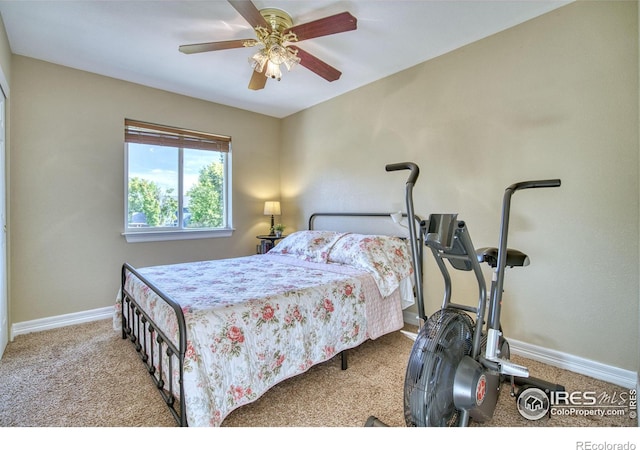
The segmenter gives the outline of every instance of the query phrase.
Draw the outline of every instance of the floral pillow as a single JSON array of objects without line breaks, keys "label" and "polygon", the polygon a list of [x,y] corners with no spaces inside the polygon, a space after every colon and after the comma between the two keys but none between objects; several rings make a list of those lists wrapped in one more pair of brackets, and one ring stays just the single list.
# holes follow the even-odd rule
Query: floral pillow
[{"label": "floral pillow", "polygon": [[387,296],[400,286],[400,281],[413,274],[413,270],[410,250],[407,242],[399,238],[381,235],[366,235],[349,233],[341,236],[331,249],[328,258],[328,262],[344,264],[366,271],[372,274],[382,295]]},{"label": "floral pillow", "polygon": [[323,231],[310,230],[295,232],[286,237],[267,253],[290,256],[309,262],[326,263],[329,251],[337,239],[344,234],[332,231]]}]

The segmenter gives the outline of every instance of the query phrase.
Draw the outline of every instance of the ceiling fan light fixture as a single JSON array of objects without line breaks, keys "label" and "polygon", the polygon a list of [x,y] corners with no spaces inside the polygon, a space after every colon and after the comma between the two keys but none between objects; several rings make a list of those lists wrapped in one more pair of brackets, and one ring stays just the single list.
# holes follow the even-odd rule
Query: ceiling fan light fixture
[{"label": "ceiling fan light fixture", "polygon": [[256,72],[262,73],[265,66],[269,60],[269,58],[266,50],[264,48],[254,54],[249,60],[252,67]]},{"label": "ceiling fan light fixture", "polygon": [[282,46],[278,43],[272,43],[270,46],[263,48],[254,54],[249,60],[252,67],[256,72],[264,73],[267,78],[271,78],[280,81],[282,74],[280,67],[283,63],[289,72],[301,60],[297,55],[297,50]]},{"label": "ceiling fan light fixture", "polygon": [[269,26],[270,27],[257,26],[255,29],[258,43],[263,47],[248,60],[255,71],[260,73],[264,73],[265,77],[280,80],[282,76],[282,72],[280,67],[283,63],[289,72],[301,59],[297,56],[298,50],[287,47],[286,43],[298,41],[297,37],[292,31],[285,32],[288,28],[292,27],[293,23],[291,17],[285,12],[281,10],[272,8],[268,8],[259,11]]},{"label": "ceiling fan light fixture", "polygon": [[285,65],[288,71],[289,71],[298,64],[299,64],[301,60],[297,55],[297,51],[287,47],[286,50],[286,56],[283,62]]},{"label": "ceiling fan light fixture", "polygon": [[280,66],[270,61],[268,61],[266,65],[266,70],[265,75],[267,78],[271,78],[280,81],[282,76],[281,69],[280,71]]},{"label": "ceiling fan light fixture", "polygon": [[273,63],[279,65],[283,63],[287,57],[287,50],[282,46],[276,43],[272,45],[268,50],[269,60]]}]

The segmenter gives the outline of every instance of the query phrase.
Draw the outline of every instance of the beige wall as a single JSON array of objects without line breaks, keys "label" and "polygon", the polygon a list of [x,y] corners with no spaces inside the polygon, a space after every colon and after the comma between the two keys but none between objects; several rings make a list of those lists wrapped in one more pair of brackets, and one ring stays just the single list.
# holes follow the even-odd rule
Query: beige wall
[{"label": "beige wall", "polygon": [[[261,214],[264,200],[278,198],[280,173],[277,161],[280,138],[280,121],[269,117],[165,92],[36,60],[13,56],[12,111],[10,227],[11,233],[11,324],[69,313],[85,311],[114,304],[119,282],[119,267],[126,261],[138,266],[245,255],[255,252],[256,236],[268,227],[268,218]],[[125,117],[232,136],[233,178],[233,223],[236,229],[232,238],[128,244],[122,236],[124,207],[124,173],[123,124]]]},{"label": "beige wall", "polygon": [[[283,120],[281,180],[285,219],[303,229],[309,213],[320,210],[392,211],[404,208],[404,185],[408,172],[387,174],[383,167],[390,162],[415,161],[422,171],[414,192],[416,212],[426,218],[430,212],[457,212],[467,223],[476,247],[497,245],[501,198],[506,186],[520,180],[561,177],[562,188],[519,192],[513,199],[509,245],[530,254],[532,266],[507,272],[502,320],[508,337],[634,371],[638,368],[638,192],[638,18],[636,2],[578,2],[290,117]],[[431,314],[440,306],[443,283],[432,258],[426,258],[426,313]],[[477,290],[471,279],[455,277],[453,291],[460,301],[476,302]]]}]

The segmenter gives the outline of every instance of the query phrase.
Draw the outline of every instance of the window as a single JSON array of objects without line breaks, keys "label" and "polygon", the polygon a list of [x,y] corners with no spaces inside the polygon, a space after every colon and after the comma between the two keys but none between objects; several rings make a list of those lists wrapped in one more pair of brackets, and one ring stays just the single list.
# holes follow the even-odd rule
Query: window
[{"label": "window", "polygon": [[230,138],[222,136],[125,119],[125,236],[128,242],[225,236],[231,236],[230,168],[231,164]]}]

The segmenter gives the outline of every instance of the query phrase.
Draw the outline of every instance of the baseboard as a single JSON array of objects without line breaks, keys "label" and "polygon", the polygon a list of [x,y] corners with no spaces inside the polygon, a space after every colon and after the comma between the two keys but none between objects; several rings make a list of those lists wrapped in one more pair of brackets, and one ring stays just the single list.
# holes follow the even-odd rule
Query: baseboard
[{"label": "baseboard", "polygon": [[11,333],[10,340],[13,341],[16,336],[36,332],[73,325],[106,319],[113,317],[114,307],[112,306],[81,312],[68,314],[18,323],[13,324],[11,328]]},{"label": "baseboard", "polygon": [[[508,338],[511,353],[520,356],[556,367],[604,381],[626,388],[631,389],[637,388],[640,383],[640,374],[630,370],[622,369],[577,356],[530,344],[520,341]],[[418,326],[418,321],[417,316],[415,312],[403,311],[405,323]]]},{"label": "baseboard", "polygon": [[520,341],[508,338],[511,353],[556,367],[584,375],[620,386],[625,388],[632,389],[636,387],[638,374],[636,372],[619,368],[570,354],[537,346]]},{"label": "baseboard", "polygon": [[419,321],[417,313],[414,311],[409,311],[405,309],[404,311],[403,309],[403,315],[404,323],[407,324],[418,326],[419,325]]}]

